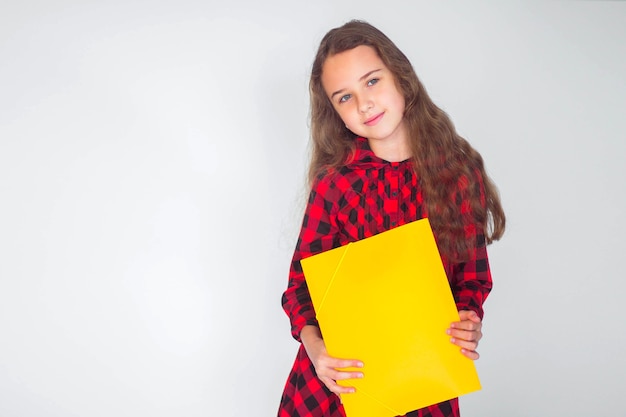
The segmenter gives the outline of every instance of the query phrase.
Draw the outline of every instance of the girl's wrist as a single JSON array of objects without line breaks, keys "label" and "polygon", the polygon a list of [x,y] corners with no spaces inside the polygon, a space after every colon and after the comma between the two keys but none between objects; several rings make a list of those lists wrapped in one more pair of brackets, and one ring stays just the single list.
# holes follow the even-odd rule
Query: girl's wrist
[{"label": "girl's wrist", "polygon": [[320,344],[323,345],[323,339],[320,331],[318,327],[312,325],[304,326],[300,334],[300,338],[302,342],[309,357],[316,352],[317,352]]}]

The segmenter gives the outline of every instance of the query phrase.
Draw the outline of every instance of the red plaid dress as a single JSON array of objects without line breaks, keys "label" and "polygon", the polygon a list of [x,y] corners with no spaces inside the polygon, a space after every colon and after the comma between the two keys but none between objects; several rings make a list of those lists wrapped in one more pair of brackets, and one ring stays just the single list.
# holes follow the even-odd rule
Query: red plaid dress
[{"label": "red plaid dress", "polygon": [[[355,157],[351,163],[317,180],[312,187],[290,270],[288,287],[282,298],[283,308],[290,318],[292,335],[297,341],[304,325],[318,325],[311,300],[300,264],[300,259],[368,237],[427,216],[418,180],[409,161],[391,163],[378,158],[370,149],[366,139],[358,138]],[[329,391],[317,377],[313,366],[301,344],[282,396],[278,417],[344,417],[345,413],[337,396]],[[478,233],[472,224],[465,228],[467,236],[476,239],[475,257],[466,262],[454,265],[443,260],[458,310],[474,310],[482,318],[483,314],[482,305],[492,286],[484,235]],[[455,399],[408,413],[406,417],[459,417],[458,399]],[[468,201],[460,201],[463,207],[468,207]]]}]

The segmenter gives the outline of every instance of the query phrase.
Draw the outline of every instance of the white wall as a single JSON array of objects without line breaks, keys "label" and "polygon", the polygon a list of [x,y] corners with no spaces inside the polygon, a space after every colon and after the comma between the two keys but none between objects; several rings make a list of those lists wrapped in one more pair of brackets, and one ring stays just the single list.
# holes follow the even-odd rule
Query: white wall
[{"label": "white wall", "polygon": [[538,3],[318,1],[300,5],[292,1],[236,2],[230,5],[210,1],[116,1],[86,2],[63,0],[52,2],[2,2],[0,17],[0,416],[274,416],[282,388],[296,351],[280,301],[301,216],[307,145],[307,76],[316,45],[327,30],[353,17],[363,18],[383,29],[409,56],[434,100],[451,115],[459,130],[483,154],[489,171],[499,186],[509,222],[506,237],[489,251],[496,286],[486,305],[485,333],[477,366],[485,389],[462,399],[463,416],[618,415],[626,379],[623,261],[626,161],[626,2],[562,2]]}]

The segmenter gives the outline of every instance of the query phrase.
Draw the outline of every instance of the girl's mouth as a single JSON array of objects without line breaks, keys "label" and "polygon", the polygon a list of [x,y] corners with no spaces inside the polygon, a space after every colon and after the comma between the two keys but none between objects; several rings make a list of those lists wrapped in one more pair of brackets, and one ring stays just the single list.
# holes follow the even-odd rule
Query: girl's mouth
[{"label": "girl's mouth", "polygon": [[368,126],[373,126],[377,124],[382,118],[384,114],[384,112],[382,112],[368,119],[363,123]]}]

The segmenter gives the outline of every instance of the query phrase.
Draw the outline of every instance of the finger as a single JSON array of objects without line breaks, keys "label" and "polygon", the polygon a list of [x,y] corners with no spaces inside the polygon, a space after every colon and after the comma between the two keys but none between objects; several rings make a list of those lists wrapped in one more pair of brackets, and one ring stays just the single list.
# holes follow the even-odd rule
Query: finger
[{"label": "finger", "polygon": [[363,368],[364,365],[362,361],[351,359],[339,359],[337,363],[336,363],[334,367],[337,368],[348,368],[352,367],[355,368]]},{"label": "finger", "polygon": [[335,382],[339,380],[358,379],[363,377],[363,373],[358,371],[352,371],[337,369],[335,368],[341,368],[354,367],[358,368],[363,366],[362,361],[354,360],[339,359],[324,355],[315,367],[316,373],[320,380],[322,380],[329,390],[337,394],[354,392],[354,387],[346,386],[348,387],[340,386]]},{"label": "finger", "polygon": [[457,329],[448,329],[447,334],[454,338],[460,339],[468,341],[479,342],[482,337],[482,332],[479,330],[473,331],[469,331]]},{"label": "finger", "polygon": [[478,346],[478,342],[474,341],[469,341],[460,339],[452,338],[451,337],[450,342],[462,348],[462,349],[466,349],[471,351],[475,351],[476,350]]},{"label": "finger", "polygon": [[460,321],[470,320],[476,323],[480,323],[481,321],[480,317],[478,315],[475,311],[471,310],[460,310],[459,313]]},{"label": "finger", "polygon": [[480,330],[482,327],[482,323],[480,322],[476,322],[469,320],[462,320],[464,321],[450,323],[451,324],[450,328],[474,331]]},{"label": "finger", "polygon": [[337,370],[333,368],[322,368],[317,373],[318,377],[322,378],[322,377],[331,379],[335,381],[341,380],[354,379],[359,379],[363,378],[363,372],[354,372]]},{"label": "finger", "polygon": [[320,363],[321,366],[332,368],[361,368],[365,365],[361,361],[352,359],[341,359],[327,356],[321,360]]},{"label": "finger", "polygon": [[480,357],[479,353],[474,350],[462,349],[461,348],[461,353],[465,356],[472,360],[476,360]]},{"label": "finger", "polygon": [[353,372],[339,371],[335,371],[334,379],[335,381],[351,379],[360,379],[364,377],[363,373],[361,372]]},{"label": "finger", "polygon": [[330,391],[338,395],[343,394],[348,394],[356,392],[356,388],[349,386],[342,386],[338,384],[334,380],[330,378],[325,377],[320,379],[326,386]]}]

